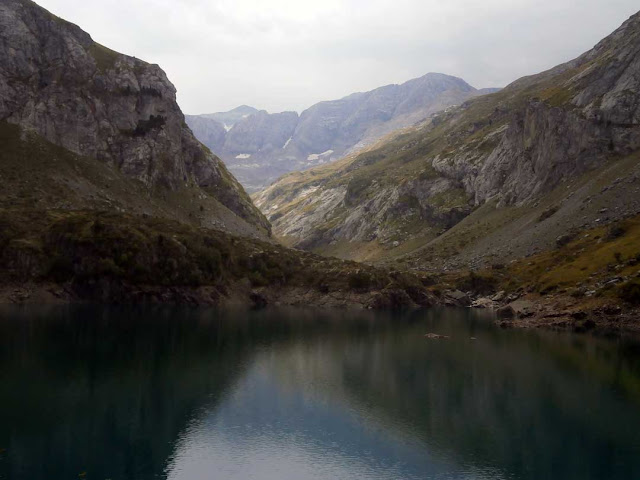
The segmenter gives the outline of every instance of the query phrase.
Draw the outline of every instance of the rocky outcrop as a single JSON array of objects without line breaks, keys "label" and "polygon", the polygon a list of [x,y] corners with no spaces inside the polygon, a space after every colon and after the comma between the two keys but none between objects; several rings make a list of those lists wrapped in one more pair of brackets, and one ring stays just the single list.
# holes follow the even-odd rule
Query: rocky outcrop
[{"label": "rocky outcrop", "polygon": [[[498,93],[470,100],[457,107],[433,116],[427,124],[339,164],[284,178],[256,196],[257,205],[272,219],[276,233],[287,236],[291,244],[335,254],[346,258],[377,259],[409,252],[416,250],[415,260],[420,262],[419,249],[442,239],[434,256],[452,256],[472,244],[481,242],[499,228],[532,211],[547,200],[548,194],[563,185],[586,178],[586,174],[605,167],[609,160],[627,157],[640,150],[640,14],[636,14],[615,32],[579,58],[546,72],[519,80]],[[572,215],[565,228],[579,227],[600,210],[585,189],[571,201],[574,190],[556,194],[556,202],[572,205],[580,198],[584,203],[571,207],[582,216]],[[534,237],[557,222],[523,220],[491,247],[492,255],[499,257],[508,249],[514,235],[529,227]],[[315,211],[321,199],[330,194],[333,199],[342,188],[346,193],[319,217]],[[627,206],[616,203],[616,219],[636,212],[632,196],[628,196]],[[470,216],[465,225],[476,224],[463,232],[444,234]],[[602,189],[615,180],[617,189],[621,181],[602,173]],[[496,212],[489,221],[485,216],[495,207],[505,210],[502,216]],[[373,252],[373,257],[361,256],[363,252]],[[554,238],[567,231],[556,231]],[[558,205],[546,205],[558,211]],[[530,242],[535,249],[535,237]]]},{"label": "rocky outcrop", "polygon": [[[342,99],[318,103],[303,112],[299,117],[293,112],[270,114],[264,111],[252,113],[237,120],[232,124],[224,122],[225,114],[204,115],[196,117],[187,116],[187,121],[201,141],[222,157],[232,171],[249,191],[256,191],[265,187],[285,173],[302,170],[327,163],[360,150],[392,132],[425,120],[432,114],[476,96],[491,92],[496,89],[477,90],[459,78],[440,74],[431,73],[400,85],[388,85],[369,92],[353,94]],[[211,126],[211,131],[203,130],[196,118],[214,118],[220,123]],[[222,140],[218,135],[223,123],[230,130]]]},{"label": "rocky outcrop", "polygon": [[253,205],[239,184],[228,172],[222,162],[198,142],[188,127],[176,102],[176,90],[160,67],[115,52],[93,41],[91,36],[76,26],[56,17],[29,0],[5,0],[0,5],[0,120],[15,124],[75,153],[113,166],[129,177],[138,180],[150,193],[159,189],[176,190],[185,186],[201,189],[203,195],[211,195],[234,213],[259,229],[268,230],[269,224]]}]

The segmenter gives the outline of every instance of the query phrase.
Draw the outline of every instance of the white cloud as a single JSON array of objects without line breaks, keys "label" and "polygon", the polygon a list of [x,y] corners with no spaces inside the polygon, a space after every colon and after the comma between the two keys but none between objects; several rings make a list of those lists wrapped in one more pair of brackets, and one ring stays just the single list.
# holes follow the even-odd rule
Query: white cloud
[{"label": "white cloud", "polygon": [[301,110],[320,100],[331,99],[390,83],[397,83],[434,71],[460,76],[477,87],[503,86],[521,76],[537,72],[577,56],[612,31],[638,9],[637,0],[483,0],[325,0],[318,2],[303,0],[97,0],[38,0],[42,6],[88,31],[98,41],[112,48],[161,65],[178,89],[178,100],[187,113],[200,113],[230,109],[240,104],[247,104],[272,111]]}]

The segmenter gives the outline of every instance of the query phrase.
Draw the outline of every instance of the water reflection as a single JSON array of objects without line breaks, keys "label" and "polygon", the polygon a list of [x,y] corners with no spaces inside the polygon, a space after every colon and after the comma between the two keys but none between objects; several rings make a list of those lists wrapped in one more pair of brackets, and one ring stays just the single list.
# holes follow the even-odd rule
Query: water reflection
[{"label": "water reflection", "polygon": [[[501,331],[474,312],[449,310],[411,313],[404,315],[292,312],[219,312],[207,310],[74,308],[3,311],[0,326],[0,449],[0,479],[70,478],[123,479],[352,479],[640,479],[640,356],[635,342],[539,332]],[[426,340],[423,333],[435,331],[452,337],[446,341]]]}]

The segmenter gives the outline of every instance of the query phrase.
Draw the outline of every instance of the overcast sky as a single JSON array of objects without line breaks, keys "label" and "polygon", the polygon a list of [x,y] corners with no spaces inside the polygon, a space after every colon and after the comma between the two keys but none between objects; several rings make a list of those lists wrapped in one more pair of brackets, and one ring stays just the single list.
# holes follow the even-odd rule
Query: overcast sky
[{"label": "overcast sky", "polygon": [[113,49],[160,65],[178,89],[178,100],[185,113],[206,113],[228,110],[243,103],[274,112],[286,110],[302,110],[321,100],[328,100],[421,76],[429,72],[441,72],[461,77],[477,88],[503,86],[522,76],[538,72],[575,57],[590,48],[640,8],[638,0],[261,0],[35,0],[42,6],[88,31],[95,40]]}]

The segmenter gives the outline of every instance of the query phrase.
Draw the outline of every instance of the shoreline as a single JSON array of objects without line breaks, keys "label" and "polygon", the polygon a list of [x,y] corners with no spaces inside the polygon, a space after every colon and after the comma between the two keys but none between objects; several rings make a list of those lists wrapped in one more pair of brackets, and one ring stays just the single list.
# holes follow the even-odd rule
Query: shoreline
[{"label": "shoreline", "polygon": [[543,329],[561,332],[588,333],[607,335],[640,334],[640,307],[615,304],[605,299],[578,299],[566,296],[545,297],[529,294],[503,300],[494,300],[484,297],[478,297],[473,300],[465,293],[457,291],[445,291],[439,297],[434,296],[422,305],[417,304],[399,290],[377,290],[365,292],[341,291],[321,292],[316,289],[301,287],[270,287],[254,288],[241,282],[230,287],[169,287],[120,285],[120,290],[106,289],[104,297],[82,296],[69,285],[29,282],[0,285],[0,305],[65,305],[91,303],[130,305],[181,305],[254,308],[287,307],[307,307],[332,309],[375,310],[398,310],[416,308],[451,307],[490,311],[494,315],[493,322],[501,328],[532,329]]}]

